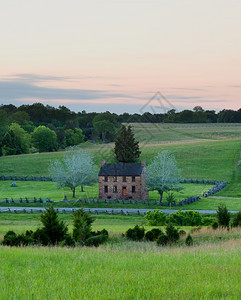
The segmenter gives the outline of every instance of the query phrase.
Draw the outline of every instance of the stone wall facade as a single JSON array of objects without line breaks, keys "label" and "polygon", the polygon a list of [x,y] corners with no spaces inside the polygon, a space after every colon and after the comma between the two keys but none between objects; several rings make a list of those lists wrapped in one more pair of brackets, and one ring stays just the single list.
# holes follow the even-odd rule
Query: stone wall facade
[{"label": "stone wall facade", "polygon": [[99,199],[126,199],[141,200],[148,199],[149,195],[145,183],[143,175],[139,176],[99,176]]}]

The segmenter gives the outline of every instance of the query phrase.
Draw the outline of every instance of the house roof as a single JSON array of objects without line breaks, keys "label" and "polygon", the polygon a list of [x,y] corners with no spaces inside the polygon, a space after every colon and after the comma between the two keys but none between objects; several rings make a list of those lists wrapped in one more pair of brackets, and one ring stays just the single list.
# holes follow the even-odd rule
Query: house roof
[{"label": "house roof", "polygon": [[140,176],[144,168],[145,167],[141,164],[127,163],[109,164],[105,163],[100,169],[99,174],[99,176]]}]

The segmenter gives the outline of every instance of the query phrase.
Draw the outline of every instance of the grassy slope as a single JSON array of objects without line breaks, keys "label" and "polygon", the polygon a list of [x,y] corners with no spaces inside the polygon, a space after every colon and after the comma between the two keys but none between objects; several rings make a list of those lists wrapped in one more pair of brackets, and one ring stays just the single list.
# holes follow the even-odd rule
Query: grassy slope
[{"label": "grassy slope", "polygon": [[[145,159],[149,164],[157,153],[167,149],[175,155],[179,166],[182,171],[182,176],[185,178],[202,178],[222,180],[226,180],[230,181],[234,172],[234,166],[239,156],[239,151],[241,147],[241,140],[231,140],[229,141],[216,141],[184,143],[179,144],[151,145],[144,145],[141,149],[142,153],[140,159]],[[24,155],[5,157],[0,157],[0,174],[9,175],[29,175],[29,176],[33,175],[37,176],[41,175],[46,176],[48,175],[48,166],[51,160],[58,159],[63,157],[63,152],[56,152],[54,153],[47,153]],[[97,145],[89,148],[95,158],[96,164],[100,165],[101,159],[106,158],[108,162],[113,161],[112,147]]]}]

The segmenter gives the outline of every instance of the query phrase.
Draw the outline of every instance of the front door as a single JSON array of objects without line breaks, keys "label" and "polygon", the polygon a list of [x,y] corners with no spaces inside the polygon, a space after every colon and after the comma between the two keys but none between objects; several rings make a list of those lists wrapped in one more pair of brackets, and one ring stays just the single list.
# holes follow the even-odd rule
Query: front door
[{"label": "front door", "polygon": [[126,187],[122,187],[122,195],[125,196],[126,196],[127,192],[127,191]]}]

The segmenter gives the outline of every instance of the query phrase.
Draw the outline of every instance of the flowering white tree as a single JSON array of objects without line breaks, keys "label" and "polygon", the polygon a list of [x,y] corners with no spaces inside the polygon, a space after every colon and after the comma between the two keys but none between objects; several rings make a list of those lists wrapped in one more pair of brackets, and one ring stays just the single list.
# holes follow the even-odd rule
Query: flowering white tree
[{"label": "flowering white tree", "polygon": [[69,187],[73,193],[73,197],[75,197],[75,191],[78,186],[91,185],[97,181],[97,169],[93,162],[93,158],[88,152],[81,149],[76,150],[72,149],[64,154],[63,160],[56,160],[50,164],[49,171],[51,177],[57,184],[57,188]]},{"label": "flowering white tree", "polygon": [[179,190],[183,189],[179,186],[180,180],[180,170],[178,169],[176,161],[174,156],[169,153],[171,152],[164,150],[156,156],[151,164],[147,168],[147,173],[146,180],[149,190],[157,190],[160,195],[160,202],[162,202],[163,193],[173,190]]}]

